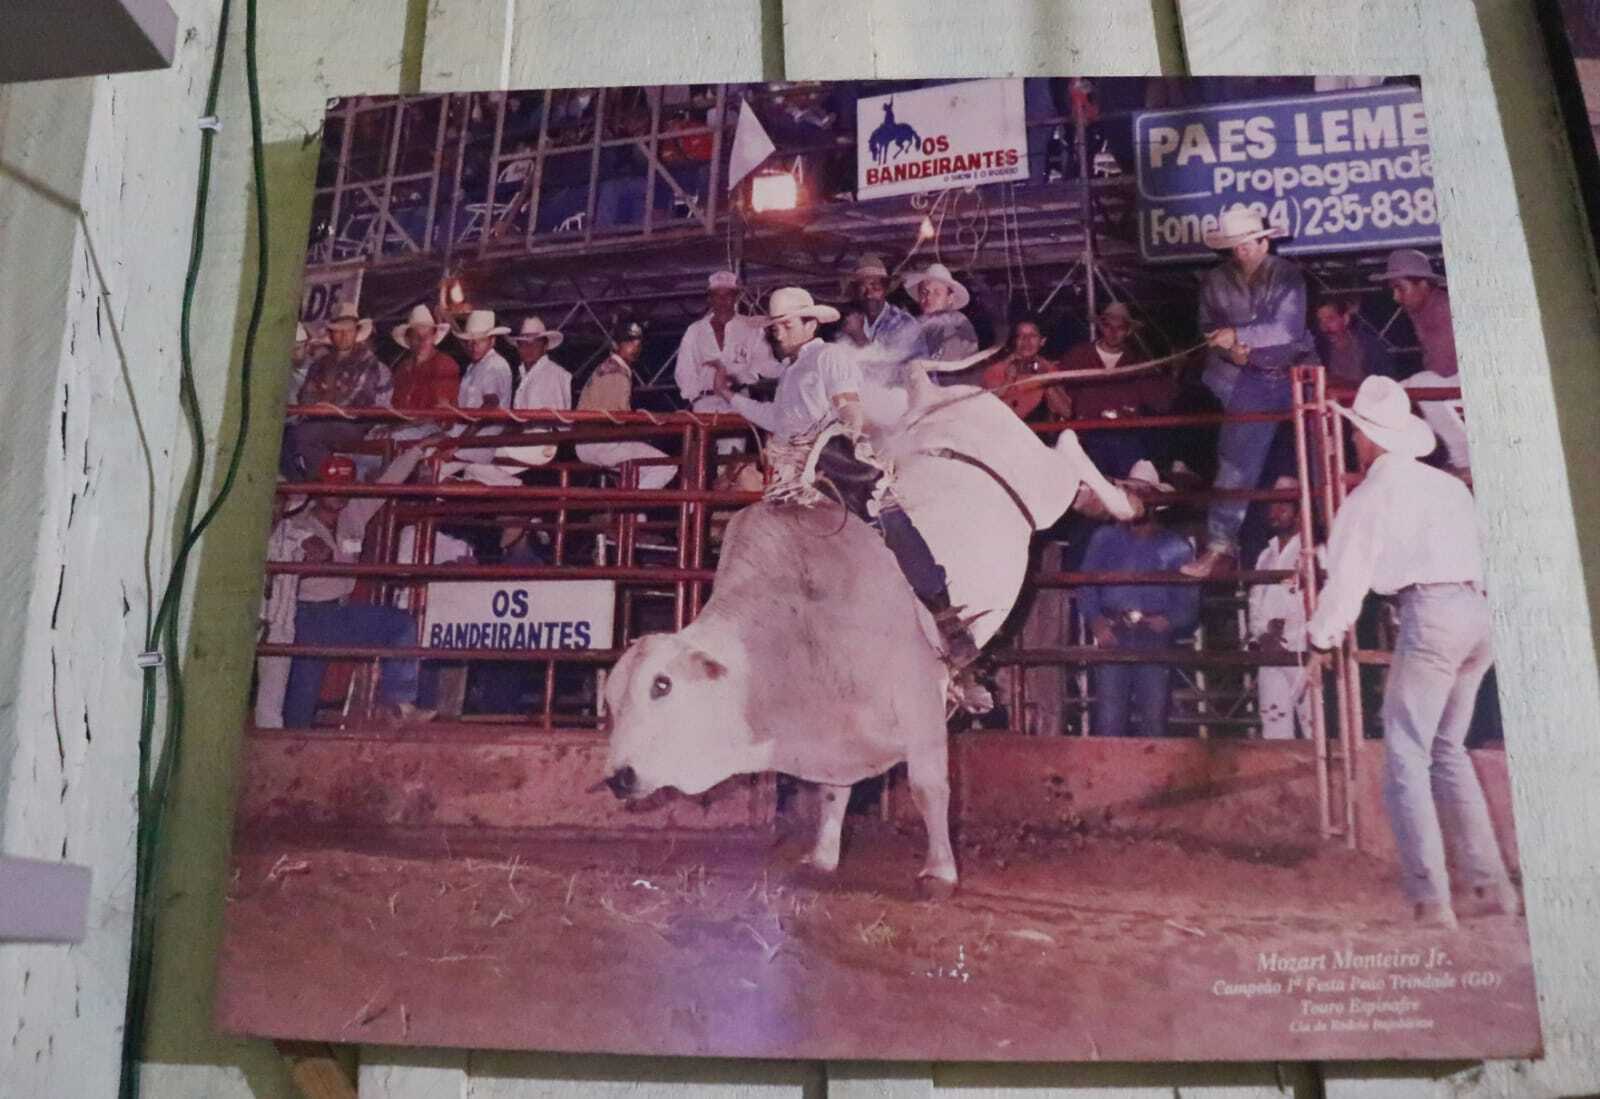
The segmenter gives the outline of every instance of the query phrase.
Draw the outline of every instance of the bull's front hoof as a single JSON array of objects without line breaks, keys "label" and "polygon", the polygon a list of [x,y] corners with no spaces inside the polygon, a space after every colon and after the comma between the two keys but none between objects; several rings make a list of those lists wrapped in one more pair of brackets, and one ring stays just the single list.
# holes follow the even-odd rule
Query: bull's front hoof
[{"label": "bull's front hoof", "polygon": [[919,900],[941,902],[951,899],[957,891],[957,882],[925,874],[918,877],[916,883],[916,892]]}]

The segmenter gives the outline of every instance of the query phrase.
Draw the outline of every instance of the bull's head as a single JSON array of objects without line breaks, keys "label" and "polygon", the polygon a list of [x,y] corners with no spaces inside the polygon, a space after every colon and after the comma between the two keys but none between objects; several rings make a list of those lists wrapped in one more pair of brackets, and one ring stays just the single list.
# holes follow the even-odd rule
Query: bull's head
[{"label": "bull's head", "polygon": [[734,774],[764,770],[768,765],[751,729],[747,713],[747,680],[744,670],[708,653],[685,634],[645,636],[628,648],[607,680],[604,697],[610,735],[606,784],[618,798],[642,798],[668,785],[688,794],[699,794]]}]

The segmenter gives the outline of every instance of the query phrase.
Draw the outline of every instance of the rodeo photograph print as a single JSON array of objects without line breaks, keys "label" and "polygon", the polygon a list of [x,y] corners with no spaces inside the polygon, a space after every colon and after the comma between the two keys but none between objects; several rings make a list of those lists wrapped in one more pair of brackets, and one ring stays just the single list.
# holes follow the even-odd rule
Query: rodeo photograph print
[{"label": "rodeo photograph print", "polygon": [[293,344],[278,360],[286,397],[238,791],[214,1019],[228,1033],[361,1044],[773,1058],[1029,1061],[1475,1059],[1535,1055],[1542,1049],[1501,717],[1461,379],[1423,84],[1401,76],[939,79],[589,87],[336,98],[327,103]]}]

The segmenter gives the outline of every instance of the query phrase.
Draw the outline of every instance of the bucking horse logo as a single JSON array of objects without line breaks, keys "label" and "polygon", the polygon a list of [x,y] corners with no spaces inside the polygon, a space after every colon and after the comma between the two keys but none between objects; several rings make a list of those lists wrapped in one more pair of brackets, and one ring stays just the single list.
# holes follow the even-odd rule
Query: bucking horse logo
[{"label": "bucking horse logo", "polygon": [[884,120],[869,136],[869,151],[874,163],[881,164],[890,156],[899,156],[920,145],[921,137],[912,126],[898,122],[895,117],[892,98],[883,106]]}]

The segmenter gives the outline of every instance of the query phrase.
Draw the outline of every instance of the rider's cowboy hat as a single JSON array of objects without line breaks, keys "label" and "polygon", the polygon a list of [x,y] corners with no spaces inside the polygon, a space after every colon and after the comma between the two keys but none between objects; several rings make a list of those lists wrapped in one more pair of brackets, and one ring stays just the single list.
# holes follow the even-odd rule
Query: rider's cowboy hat
[{"label": "rider's cowboy hat", "polygon": [[769,298],[765,324],[769,326],[791,317],[815,320],[822,323],[830,323],[840,320],[840,312],[832,306],[815,303],[810,293],[803,288],[785,287],[774,291]]}]

